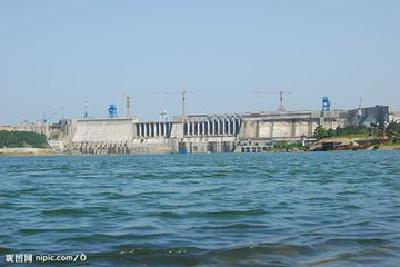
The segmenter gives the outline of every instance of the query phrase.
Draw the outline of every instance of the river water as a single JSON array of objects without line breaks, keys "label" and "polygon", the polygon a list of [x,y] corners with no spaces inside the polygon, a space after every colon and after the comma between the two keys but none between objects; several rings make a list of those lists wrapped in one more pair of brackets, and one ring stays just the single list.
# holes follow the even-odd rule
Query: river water
[{"label": "river water", "polygon": [[337,152],[273,153],[179,155],[35,157],[0,157],[0,265],[5,264],[6,254],[19,253],[69,255],[86,254],[85,266],[400,266],[400,151],[341,151]]}]

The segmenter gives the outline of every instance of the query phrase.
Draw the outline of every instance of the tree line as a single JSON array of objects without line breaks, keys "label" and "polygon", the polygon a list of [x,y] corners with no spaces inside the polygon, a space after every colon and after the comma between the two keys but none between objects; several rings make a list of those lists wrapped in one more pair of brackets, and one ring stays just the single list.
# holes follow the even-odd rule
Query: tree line
[{"label": "tree line", "polygon": [[377,136],[385,134],[390,138],[394,136],[400,136],[400,122],[391,121],[388,125],[386,129],[379,128],[373,127],[369,128],[365,126],[356,126],[340,127],[340,126],[335,129],[326,129],[322,127],[317,127],[314,132],[314,137],[318,138],[335,137],[358,136]]},{"label": "tree line", "polygon": [[0,131],[0,148],[6,147],[7,148],[22,148],[26,147],[39,148],[48,148],[48,145],[46,136],[35,132],[27,131]]}]

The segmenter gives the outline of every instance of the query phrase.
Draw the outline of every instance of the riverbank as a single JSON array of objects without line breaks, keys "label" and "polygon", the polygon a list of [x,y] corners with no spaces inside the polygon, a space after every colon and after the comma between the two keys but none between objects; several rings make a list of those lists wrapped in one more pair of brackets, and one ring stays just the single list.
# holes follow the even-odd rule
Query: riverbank
[{"label": "riverbank", "polygon": [[400,145],[386,145],[388,146],[383,146],[379,147],[379,150],[400,150]]},{"label": "riverbank", "polygon": [[59,155],[60,153],[55,151],[51,149],[43,148],[0,148],[0,156],[40,156],[55,155]]},{"label": "riverbank", "polygon": [[[55,151],[51,149],[27,148],[2,148],[0,151],[0,157],[17,156],[22,156],[20,157],[27,156],[61,156],[65,155],[70,156],[78,156],[84,154],[77,153],[65,152]],[[274,149],[272,150],[255,152],[258,153],[268,153],[291,152],[307,152],[307,153],[319,151],[321,150],[314,150],[292,149],[287,150],[283,149]],[[374,148],[366,149],[356,149],[359,150],[380,150],[385,151],[400,150],[400,145],[398,146],[382,146]],[[94,155],[86,154],[84,155],[89,156],[96,156]],[[111,156],[118,154],[108,154]],[[238,152],[241,153],[250,153],[248,152]],[[330,151],[338,151],[336,150],[327,150]],[[198,154],[206,154],[204,153],[195,153]],[[132,155],[140,155],[138,154],[129,154]],[[150,155],[148,154],[141,154],[144,155]],[[157,154],[152,154],[155,155]]]}]

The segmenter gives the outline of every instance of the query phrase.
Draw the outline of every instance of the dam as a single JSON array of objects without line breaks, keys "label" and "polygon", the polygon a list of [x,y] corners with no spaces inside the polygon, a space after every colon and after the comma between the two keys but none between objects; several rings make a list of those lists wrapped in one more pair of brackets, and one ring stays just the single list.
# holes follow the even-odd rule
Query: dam
[{"label": "dam", "polygon": [[143,121],[135,116],[117,116],[116,107],[112,106],[109,118],[92,118],[62,119],[54,123],[43,122],[30,123],[25,121],[16,126],[14,130],[33,131],[46,135],[50,146],[56,150],[67,151],[72,153],[101,155],[106,154],[137,154],[160,153],[211,153],[241,151],[258,151],[276,141],[300,142],[304,143],[313,140],[314,133],[317,128],[333,129],[350,126],[385,127],[391,120],[400,121],[400,113],[387,106],[378,106],[346,110],[331,110],[328,98],[323,98],[322,110],[316,111],[287,111],[281,108],[276,111],[265,112],[215,113],[188,114],[171,118],[161,118],[157,121]]}]

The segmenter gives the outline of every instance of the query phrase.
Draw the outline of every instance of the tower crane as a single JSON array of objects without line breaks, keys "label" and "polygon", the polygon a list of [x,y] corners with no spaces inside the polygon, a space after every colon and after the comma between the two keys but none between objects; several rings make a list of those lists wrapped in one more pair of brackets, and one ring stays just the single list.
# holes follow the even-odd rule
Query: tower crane
[{"label": "tower crane", "polygon": [[164,92],[161,94],[168,95],[176,95],[180,94],[181,95],[181,99],[182,103],[181,102],[182,108],[182,113],[181,118],[183,123],[186,117],[185,110],[186,109],[185,102],[188,94],[194,93],[194,91],[184,90],[183,90],[179,92]]},{"label": "tower crane", "polygon": [[42,114],[42,121],[43,123],[47,123],[48,121],[56,116],[61,112],[63,111],[63,107],[59,107],[61,108],[54,109],[46,112]]},{"label": "tower crane", "polygon": [[285,94],[286,95],[290,95],[292,92],[288,90],[283,90],[283,89],[281,90],[262,90],[252,91],[251,93],[262,95],[267,94],[279,94],[279,98],[280,104],[278,107],[277,111],[282,112],[288,111],[287,110],[284,106],[283,102]]},{"label": "tower crane", "polygon": [[187,94],[195,93],[193,92],[195,91],[191,91],[183,89],[179,92],[165,92],[161,94],[168,95],[175,95],[179,94],[181,95],[182,105],[182,113],[181,117],[182,127],[182,136],[184,136],[184,128],[183,126],[186,119],[185,107],[185,103]]}]

